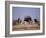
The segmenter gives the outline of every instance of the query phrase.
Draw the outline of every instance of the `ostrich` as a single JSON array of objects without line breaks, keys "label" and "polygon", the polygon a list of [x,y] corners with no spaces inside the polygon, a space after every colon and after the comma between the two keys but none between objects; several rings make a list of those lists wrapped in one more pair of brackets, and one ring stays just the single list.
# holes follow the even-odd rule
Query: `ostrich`
[{"label": "ostrich", "polygon": [[31,20],[32,22],[32,18],[29,16],[28,16],[24,18],[24,21],[28,22],[30,24],[31,23],[32,24]]},{"label": "ostrich", "polygon": [[36,19],[34,19],[34,22],[39,25],[40,25],[40,22]]}]

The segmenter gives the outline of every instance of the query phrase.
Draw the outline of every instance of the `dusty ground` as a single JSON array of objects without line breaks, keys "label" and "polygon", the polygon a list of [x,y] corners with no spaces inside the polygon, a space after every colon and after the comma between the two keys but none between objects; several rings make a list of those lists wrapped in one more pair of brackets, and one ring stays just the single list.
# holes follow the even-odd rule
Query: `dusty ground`
[{"label": "dusty ground", "polygon": [[36,24],[20,24],[12,26],[12,30],[14,31],[18,31],[29,30],[40,30],[40,25]]}]

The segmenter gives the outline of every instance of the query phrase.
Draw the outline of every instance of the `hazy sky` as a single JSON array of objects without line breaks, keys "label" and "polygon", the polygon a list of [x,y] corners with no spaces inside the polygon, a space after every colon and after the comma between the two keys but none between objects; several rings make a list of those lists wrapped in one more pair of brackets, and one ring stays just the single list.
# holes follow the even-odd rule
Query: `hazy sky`
[{"label": "hazy sky", "polygon": [[39,20],[40,20],[40,8],[33,8],[29,7],[31,8],[27,7],[13,7],[12,10],[12,16],[13,20],[15,20],[19,18],[22,20],[23,20],[25,16],[31,16],[32,19],[36,19],[35,18]]}]

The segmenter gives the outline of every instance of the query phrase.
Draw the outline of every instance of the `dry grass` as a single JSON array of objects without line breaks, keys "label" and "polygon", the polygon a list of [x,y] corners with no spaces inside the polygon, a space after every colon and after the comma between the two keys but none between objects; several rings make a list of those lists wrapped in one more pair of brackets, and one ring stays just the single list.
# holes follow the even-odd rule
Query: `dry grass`
[{"label": "dry grass", "polygon": [[35,24],[21,24],[13,25],[12,30],[15,31],[19,31],[30,30],[40,30],[40,25],[33,23]]}]

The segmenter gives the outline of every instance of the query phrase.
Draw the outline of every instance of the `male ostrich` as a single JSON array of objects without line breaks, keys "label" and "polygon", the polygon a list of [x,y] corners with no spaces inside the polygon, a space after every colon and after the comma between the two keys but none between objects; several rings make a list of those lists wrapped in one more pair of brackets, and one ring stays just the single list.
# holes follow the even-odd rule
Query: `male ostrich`
[{"label": "male ostrich", "polygon": [[32,20],[33,19],[29,16],[28,16],[24,18],[24,21],[28,22],[30,24]]},{"label": "male ostrich", "polygon": [[36,19],[33,20],[35,21],[33,22],[38,23],[38,20]]},{"label": "male ostrich", "polygon": [[40,21],[39,21],[36,19],[34,19],[34,22],[39,25],[40,25]]}]

